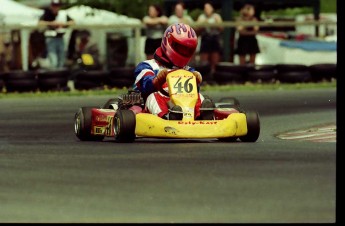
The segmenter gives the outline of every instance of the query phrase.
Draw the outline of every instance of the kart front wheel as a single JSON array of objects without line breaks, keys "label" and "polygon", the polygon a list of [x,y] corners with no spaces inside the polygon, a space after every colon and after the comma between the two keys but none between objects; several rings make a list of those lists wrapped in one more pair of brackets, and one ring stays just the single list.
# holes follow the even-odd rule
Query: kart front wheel
[{"label": "kart front wheel", "polygon": [[92,109],[98,107],[81,107],[75,115],[74,126],[75,133],[78,138],[83,141],[100,141],[104,139],[104,136],[96,135],[91,134],[92,114]]},{"label": "kart front wheel", "polygon": [[256,142],[260,134],[260,122],[258,113],[256,112],[248,111],[250,112],[246,112],[247,124],[247,129],[248,131],[246,135],[241,137],[239,137],[241,141],[246,142]]},{"label": "kart front wheel", "polygon": [[122,143],[129,143],[134,142],[136,136],[135,134],[136,118],[134,112],[130,110],[118,110],[115,114],[115,115],[113,119],[114,120],[113,125],[115,140]]}]

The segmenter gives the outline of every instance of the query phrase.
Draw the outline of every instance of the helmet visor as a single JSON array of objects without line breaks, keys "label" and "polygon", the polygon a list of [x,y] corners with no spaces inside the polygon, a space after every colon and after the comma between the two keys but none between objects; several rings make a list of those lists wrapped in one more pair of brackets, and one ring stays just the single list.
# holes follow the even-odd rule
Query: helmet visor
[{"label": "helmet visor", "polygon": [[194,54],[195,50],[195,48],[187,47],[189,46],[182,45],[179,43],[174,41],[173,40],[170,44],[173,50],[181,55],[185,57],[190,57]]}]

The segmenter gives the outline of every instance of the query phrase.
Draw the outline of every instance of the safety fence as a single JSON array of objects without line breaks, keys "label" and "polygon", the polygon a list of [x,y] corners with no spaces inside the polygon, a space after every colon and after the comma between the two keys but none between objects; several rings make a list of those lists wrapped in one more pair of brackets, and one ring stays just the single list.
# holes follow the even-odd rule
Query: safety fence
[{"label": "safety fence", "polygon": [[[25,91],[36,91],[63,90],[67,91],[71,88],[67,85],[68,81],[72,81],[75,89],[101,89],[105,87],[130,87],[134,81],[133,72],[134,66],[124,66],[116,68],[98,69],[88,69],[82,68],[71,70],[67,69],[55,70],[29,70],[28,60],[29,50],[29,36],[31,32],[37,29],[43,29],[44,27],[20,25],[22,26],[0,26],[0,31],[20,30],[22,69],[8,72],[0,72],[0,91],[4,92]],[[239,65],[228,62],[221,62],[217,65],[216,70],[212,73],[209,64],[197,62],[191,62],[191,66],[193,66],[203,74],[205,84],[216,84],[243,83],[247,81],[258,82],[307,82],[336,79],[336,63],[321,63],[310,65],[303,65],[303,59],[300,64],[275,64],[253,65]],[[191,27],[215,27],[234,28],[239,25],[246,26],[274,27],[309,26],[313,26],[316,30],[321,26],[336,26],[337,23],[333,21],[280,21],[272,22],[268,21],[248,22],[239,22],[226,21],[221,24],[215,25],[208,25],[195,23]],[[142,61],[141,53],[142,47],[142,30],[146,27],[140,24],[124,25],[95,25],[89,26],[75,25],[70,27],[70,29],[93,29],[103,31],[114,31],[122,29],[127,29],[131,31],[134,46],[132,46],[135,58],[134,65]],[[99,32],[100,36],[98,38],[102,43],[106,43],[106,37],[105,33]],[[107,49],[106,45],[100,48]]]}]

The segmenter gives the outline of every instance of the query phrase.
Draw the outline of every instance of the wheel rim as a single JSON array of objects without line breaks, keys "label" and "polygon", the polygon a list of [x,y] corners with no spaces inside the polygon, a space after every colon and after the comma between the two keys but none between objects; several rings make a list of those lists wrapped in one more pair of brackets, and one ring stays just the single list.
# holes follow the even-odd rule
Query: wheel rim
[{"label": "wheel rim", "polygon": [[116,138],[119,133],[120,127],[120,122],[119,118],[115,116],[114,119],[114,124],[113,122],[114,126],[113,129],[114,135]]},{"label": "wheel rim", "polygon": [[75,132],[75,134],[79,135],[80,133],[81,123],[80,116],[79,113],[75,120],[74,126]]}]

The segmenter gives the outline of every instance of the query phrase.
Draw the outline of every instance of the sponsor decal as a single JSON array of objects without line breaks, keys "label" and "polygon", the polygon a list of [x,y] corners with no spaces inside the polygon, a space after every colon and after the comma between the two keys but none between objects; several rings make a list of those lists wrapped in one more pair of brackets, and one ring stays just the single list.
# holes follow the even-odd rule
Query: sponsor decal
[{"label": "sponsor decal", "polygon": [[106,115],[96,115],[95,120],[99,122],[107,122],[107,120],[108,116]]},{"label": "sponsor decal", "polygon": [[100,127],[96,126],[94,128],[94,134],[97,135],[103,135],[104,133],[104,127]]}]

